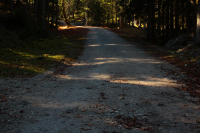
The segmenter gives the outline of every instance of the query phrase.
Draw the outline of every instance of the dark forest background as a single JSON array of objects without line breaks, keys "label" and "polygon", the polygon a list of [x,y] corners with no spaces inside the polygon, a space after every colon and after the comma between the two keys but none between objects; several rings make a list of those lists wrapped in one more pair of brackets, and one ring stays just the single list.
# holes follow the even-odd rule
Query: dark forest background
[{"label": "dark forest background", "polygon": [[[112,27],[110,28],[117,27],[121,28],[131,26],[147,29],[147,39],[152,42],[156,39],[160,39],[165,42],[174,37],[181,34],[186,34],[196,38],[194,42],[198,43],[198,27],[197,22],[199,14],[198,5],[198,0],[131,0],[0,0],[0,26],[9,29],[19,29],[25,32],[27,28],[29,32],[31,28],[32,28],[38,32],[44,33],[48,29],[56,28],[59,24],[59,20],[65,20],[68,25],[72,22],[79,25],[103,26]],[[23,39],[29,35],[27,33],[20,33]]]}]

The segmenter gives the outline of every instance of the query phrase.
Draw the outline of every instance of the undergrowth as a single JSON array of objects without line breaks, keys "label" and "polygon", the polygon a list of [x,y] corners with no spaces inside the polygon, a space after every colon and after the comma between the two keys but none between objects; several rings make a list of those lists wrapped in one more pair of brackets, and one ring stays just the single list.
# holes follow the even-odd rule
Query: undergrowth
[{"label": "undergrowth", "polygon": [[[58,35],[54,35],[52,34],[45,38],[35,39],[37,38],[31,38],[24,40],[21,39],[19,34],[16,32],[3,29],[5,30],[1,30],[0,35],[0,41],[1,39],[0,48],[1,46],[0,53],[0,76],[3,77],[26,77],[33,76],[40,73],[43,73],[50,68],[54,66],[59,65],[62,63],[69,63],[75,60],[80,54],[83,49],[84,43],[81,35],[76,36],[78,35],[69,36],[63,35],[60,35],[64,33],[62,30],[62,33]],[[80,29],[83,30],[85,29]]]}]

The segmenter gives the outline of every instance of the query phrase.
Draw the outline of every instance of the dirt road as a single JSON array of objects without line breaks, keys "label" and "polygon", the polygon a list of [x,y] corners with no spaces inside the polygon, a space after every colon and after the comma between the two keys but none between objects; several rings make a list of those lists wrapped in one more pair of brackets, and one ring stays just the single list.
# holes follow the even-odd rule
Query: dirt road
[{"label": "dirt road", "polygon": [[184,85],[176,84],[176,77],[172,75],[167,75],[165,71],[176,70],[173,66],[164,62],[154,59],[139,49],[125,41],[115,34],[106,29],[92,27],[87,37],[88,39],[85,50],[79,60],[74,63],[72,67],[67,68],[61,75],[55,75],[50,71],[42,75],[38,75],[34,78],[21,80],[17,79],[1,79],[2,87],[7,88],[17,88],[12,93],[9,99],[16,102],[17,108],[19,108],[18,112],[11,112],[16,115],[11,119],[7,119],[0,123],[4,128],[1,128],[2,132],[15,133],[105,133],[137,133],[141,132],[170,133],[191,133],[200,132],[200,107],[192,102],[199,99],[192,98],[186,92],[178,91],[174,88],[180,88]]}]

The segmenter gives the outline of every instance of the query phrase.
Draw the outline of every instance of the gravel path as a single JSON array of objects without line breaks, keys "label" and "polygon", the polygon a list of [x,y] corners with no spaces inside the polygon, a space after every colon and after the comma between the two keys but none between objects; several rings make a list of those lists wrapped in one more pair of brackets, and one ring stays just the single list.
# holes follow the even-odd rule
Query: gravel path
[{"label": "gravel path", "polygon": [[[176,78],[172,75],[167,75],[165,71],[178,70],[168,63],[157,60],[149,56],[139,49],[125,41],[115,34],[106,29],[93,27],[88,34],[88,40],[85,50],[79,60],[74,63],[72,67],[67,68],[61,75],[54,75],[53,72],[49,71],[42,75],[38,75],[30,79],[0,79],[1,89],[5,95],[9,94],[8,101],[1,103],[1,115],[0,132],[13,133],[104,133],[146,133],[150,132],[161,133],[196,133],[200,132],[200,106],[193,103],[199,99],[190,97],[186,92],[178,91],[174,88],[181,88],[185,86],[177,83]],[[8,103],[15,103],[12,106]]]}]

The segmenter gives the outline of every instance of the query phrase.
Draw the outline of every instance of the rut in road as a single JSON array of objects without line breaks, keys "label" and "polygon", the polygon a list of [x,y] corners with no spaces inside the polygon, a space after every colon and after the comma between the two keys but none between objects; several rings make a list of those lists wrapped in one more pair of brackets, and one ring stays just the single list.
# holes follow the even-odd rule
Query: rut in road
[{"label": "rut in road", "polygon": [[165,62],[154,59],[139,49],[134,46],[134,44],[130,44],[117,35],[106,29],[91,27],[87,37],[87,41],[85,49],[79,60],[74,63],[72,67],[67,68],[61,75],[53,75],[49,74],[39,75],[29,80],[21,82],[22,86],[32,87],[33,91],[25,95],[22,91],[18,93],[20,99],[26,101],[28,105],[24,109],[24,120],[19,123],[17,128],[10,130],[10,132],[35,133],[115,133],[132,133],[147,132],[170,133],[194,133],[200,131],[200,107],[191,101],[199,100],[191,97],[186,93],[173,89],[182,87],[182,85],[178,84],[172,74],[167,76],[164,70],[173,70],[178,69],[173,66]]}]

